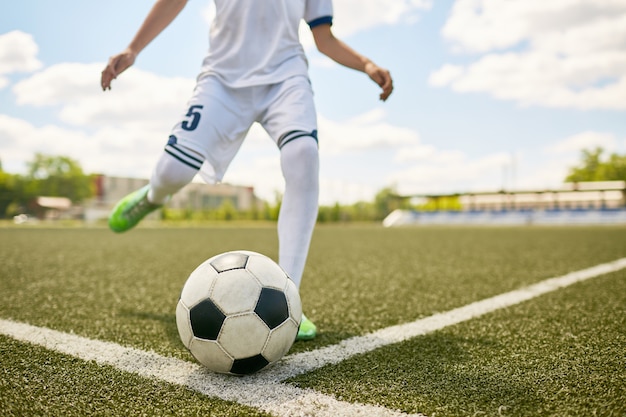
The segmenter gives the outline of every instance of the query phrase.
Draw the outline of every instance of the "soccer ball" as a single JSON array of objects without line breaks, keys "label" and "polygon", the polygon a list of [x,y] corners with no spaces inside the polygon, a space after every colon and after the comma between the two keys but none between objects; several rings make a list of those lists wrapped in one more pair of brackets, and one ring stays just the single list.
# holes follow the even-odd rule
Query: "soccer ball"
[{"label": "soccer ball", "polygon": [[183,287],[176,311],[176,320],[180,339],[198,361],[213,372],[241,375],[254,373],[277,361],[285,355],[295,341],[302,313],[301,301],[297,287],[280,266],[266,256],[252,251],[233,251],[217,255],[205,261],[192,272]]}]

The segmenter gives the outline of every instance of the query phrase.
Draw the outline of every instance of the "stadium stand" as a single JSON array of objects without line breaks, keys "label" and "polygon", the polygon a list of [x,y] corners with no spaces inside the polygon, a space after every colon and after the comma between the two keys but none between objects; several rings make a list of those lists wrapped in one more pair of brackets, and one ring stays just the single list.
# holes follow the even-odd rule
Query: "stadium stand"
[{"label": "stadium stand", "polygon": [[457,198],[461,208],[457,210],[433,210],[429,211],[413,210],[395,210],[384,219],[383,225],[387,227],[417,224],[428,225],[466,224],[472,225],[564,225],[583,224],[587,225],[600,224],[626,224],[626,181],[607,181],[603,182],[590,182],[566,183],[560,188],[548,190],[526,190],[434,195],[418,195],[414,196],[431,203],[429,206],[438,207],[437,201],[453,198]]}]

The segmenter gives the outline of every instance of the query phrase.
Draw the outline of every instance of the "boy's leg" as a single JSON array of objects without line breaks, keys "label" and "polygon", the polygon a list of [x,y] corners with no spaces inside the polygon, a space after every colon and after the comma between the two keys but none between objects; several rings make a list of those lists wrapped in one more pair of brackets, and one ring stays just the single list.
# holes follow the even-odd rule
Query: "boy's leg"
[{"label": "boy's leg", "polygon": [[[306,134],[285,144],[281,149],[281,166],[285,181],[285,189],[278,221],[279,251],[279,263],[299,288],[318,211],[319,185],[319,160],[317,142],[313,136]],[[299,340],[306,340],[313,339],[317,332],[316,326],[303,314],[297,338]]]},{"label": "boy's leg", "polygon": [[[193,152],[180,147],[172,148],[172,144],[168,144],[156,165],[152,173],[150,181],[150,189],[147,196],[148,200],[152,203],[159,204],[164,204],[171,196],[193,180],[202,164],[202,157],[193,153]],[[179,154],[174,149],[179,152],[183,152],[188,155],[198,159],[192,163],[181,161]]]},{"label": "boy's leg", "polygon": [[[317,119],[311,84],[307,77],[296,76],[269,87],[261,107],[265,109],[259,121],[274,140],[281,151],[281,166],[285,180],[285,189],[278,222],[279,248],[279,263],[299,288],[318,211],[319,177],[319,159],[317,143]],[[315,325],[303,315],[297,339],[301,340],[314,338],[316,334]]]},{"label": "boy's leg", "polygon": [[301,137],[286,144],[281,150],[281,166],[285,182],[285,189],[278,220],[279,254],[279,263],[299,288],[318,211],[319,181],[319,162],[317,142],[312,136]]},{"label": "boy's leg", "polygon": [[123,198],[114,208],[109,218],[109,227],[115,232],[121,233],[131,229],[135,226],[146,216],[163,205],[168,197],[190,182],[199,170],[183,163],[170,154],[164,151],[154,170],[149,184]]}]

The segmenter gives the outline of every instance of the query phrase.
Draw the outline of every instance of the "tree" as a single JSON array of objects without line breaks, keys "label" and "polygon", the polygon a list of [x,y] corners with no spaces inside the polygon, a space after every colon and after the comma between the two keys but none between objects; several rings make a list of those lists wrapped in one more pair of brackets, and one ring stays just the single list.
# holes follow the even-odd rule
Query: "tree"
[{"label": "tree", "polygon": [[0,164],[0,218],[8,214],[9,208],[15,201],[15,196],[16,180],[15,176],[10,174],[3,171]]},{"label": "tree", "polygon": [[374,203],[375,211],[375,220],[381,220],[396,209],[406,209],[410,208],[409,198],[407,197],[401,196],[396,192],[394,188],[388,187],[381,190],[376,194]]},{"label": "tree", "polygon": [[32,181],[34,187],[37,195],[48,196],[68,197],[72,202],[80,202],[92,196],[93,194],[93,182],[91,176],[84,174],[83,170],[78,162],[66,156],[53,156],[37,153],[33,161],[28,164],[28,170],[27,179]]},{"label": "tree", "polygon": [[606,160],[603,160],[604,149],[599,146],[594,149],[588,150],[582,150],[581,161],[579,165],[571,168],[568,175],[565,180],[569,182],[594,181],[610,181],[619,180],[626,181],[626,155],[619,155],[615,153],[611,154]]},{"label": "tree", "polygon": [[622,180],[626,181],[626,155],[619,155],[614,153],[610,155],[609,159],[605,165],[603,175],[607,180]]}]

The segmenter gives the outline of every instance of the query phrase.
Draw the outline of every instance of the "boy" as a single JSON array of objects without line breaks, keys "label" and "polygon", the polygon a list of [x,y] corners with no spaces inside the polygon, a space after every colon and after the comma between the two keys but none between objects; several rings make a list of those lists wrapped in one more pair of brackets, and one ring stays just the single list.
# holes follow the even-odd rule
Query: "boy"
[{"label": "boy", "polygon": [[[210,182],[219,183],[254,121],[260,123],[279,147],[281,168],[286,183],[278,221],[279,263],[299,287],[317,215],[319,187],[319,163],[316,113],[305,54],[298,37],[298,28],[302,18],[310,26],[318,50],[340,64],[365,73],[381,87],[380,99],[385,101],[394,89],[390,73],[355,51],[332,34],[332,0],[215,0],[216,16],[210,27],[210,48],[204,60],[193,94],[181,119],[173,128],[164,150],[153,171],[149,185],[123,198],[112,211],[108,224],[114,232],[123,232],[132,228],[146,215],[164,204],[169,197],[191,181],[197,173]],[[101,76],[101,88],[110,90],[112,80],[133,64],[138,54],[175,19],[188,0],[157,0],[128,47],[120,53],[111,57]],[[316,326],[303,315],[298,335],[300,341],[316,337]]]}]

